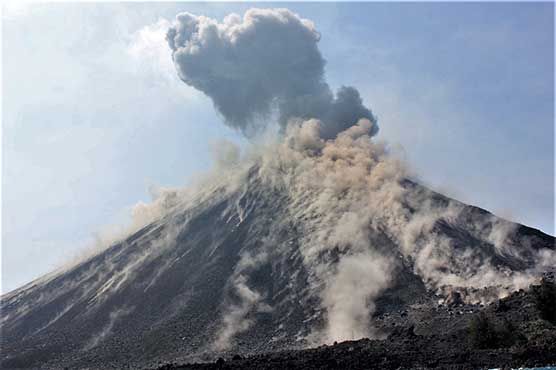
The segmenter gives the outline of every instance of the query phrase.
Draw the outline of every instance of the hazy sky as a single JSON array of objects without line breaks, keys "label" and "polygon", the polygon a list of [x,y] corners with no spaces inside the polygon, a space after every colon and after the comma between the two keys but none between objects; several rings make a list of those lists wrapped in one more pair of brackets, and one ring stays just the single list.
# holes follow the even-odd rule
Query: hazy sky
[{"label": "hazy sky", "polygon": [[[222,19],[229,12],[241,13],[257,4],[136,3],[20,4],[4,4],[2,18],[2,292],[6,292],[49,271],[95,241],[95,234],[127,220],[130,207],[139,201],[148,201],[150,186],[182,186],[211,164],[210,145],[222,138],[246,145],[241,135],[222,124],[209,99],[178,80],[164,38],[164,20],[170,20],[181,10]],[[468,203],[480,206],[497,214],[554,234],[554,5],[550,3],[394,3],[262,3],[260,7],[286,7],[314,21],[321,34],[320,50],[327,60],[326,76],[334,89],[344,84],[357,86],[365,102],[378,117],[381,130],[377,137],[403,148],[416,173],[424,183]]]}]

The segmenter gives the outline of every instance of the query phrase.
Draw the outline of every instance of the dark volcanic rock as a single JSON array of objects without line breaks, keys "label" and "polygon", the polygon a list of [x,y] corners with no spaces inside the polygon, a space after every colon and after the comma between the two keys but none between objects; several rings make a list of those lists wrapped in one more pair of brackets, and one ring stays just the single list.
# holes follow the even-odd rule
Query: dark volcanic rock
[{"label": "dark volcanic rock", "polygon": [[457,306],[463,304],[464,302],[461,295],[462,294],[455,290],[454,290],[450,292],[446,300],[446,304],[449,306]]},{"label": "dark volcanic rock", "polygon": [[[394,330],[389,340],[352,342],[300,352],[286,352],[243,358],[248,355],[306,348],[310,344],[307,338],[314,328],[321,329],[327,319],[311,280],[312,276],[301,252],[303,230],[289,208],[290,194],[282,188],[268,188],[259,177],[250,175],[242,186],[233,191],[215,190],[211,196],[174,211],[123,240],[72,267],[46,276],[1,297],[2,314],[0,343],[2,368],[34,368],[47,369],[74,368],[107,369],[156,367],[162,362],[212,361],[199,367],[239,368],[243,367],[350,368],[377,366],[384,368],[405,367],[409,358],[414,366],[429,367],[487,358],[493,353],[499,362],[513,361],[515,354],[524,364],[534,358],[548,361],[551,357],[542,350],[552,349],[546,338],[553,338],[553,327],[540,320],[527,295],[509,299],[510,309],[486,308],[493,315],[507,315],[511,321],[530,323],[521,328],[530,345],[507,352],[470,351],[464,341],[467,321],[479,308],[454,298],[453,307],[438,306],[440,296],[427,288],[427,281],[419,275],[415,258],[403,254],[395,237],[379,224],[368,225],[369,243],[392,261],[392,282],[376,299],[372,320],[378,336],[386,337]],[[451,240],[462,255],[471,245],[477,261],[488,261],[505,270],[525,271],[535,261],[527,254],[542,249],[554,250],[554,237],[518,224],[512,237],[524,252],[519,257],[498,251],[489,239],[479,237],[493,228],[498,219],[482,209],[457,203],[462,211],[453,219],[438,219],[428,233]],[[249,324],[236,333],[229,350],[218,350],[213,345],[223,325],[223,315],[239,310]],[[405,189],[426,196],[427,203],[443,205],[454,201],[425,189],[410,181],[404,181]],[[241,284],[249,285],[254,304],[242,307]],[[337,261],[341,251],[338,247],[319,258]],[[416,204],[401,204],[407,217],[415,212]],[[519,309],[511,299],[520,299]],[[257,264],[250,264],[250,259],[259,258]],[[221,356],[225,361],[214,362]]]},{"label": "dark volcanic rock", "polygon": [[[252,356],[233,363],[227,362],[222,368],[206,362],[158,368],[175,370],[196,369],[360,369],[452,369],[509,368],[545,366],[556,366],[556,326],[540,318],[540,313],[535,303],[537,293],[541,290],[541,286],[535,286],[528,292],[517,292],[495,304],[467,316],[433,335],[415,335],[413,323],[395,328],[386,340],[367,340],[352,341],[305,350],[288,351]],[[497,349],[479,349],[470,341],[469,323],[480,315],[484,315],[490,322],[511,321],[513,326],[512,338]],[[446,312],[436,312],[438,319],[446,320]],[[496,309],[501,303],[506,308],[502,313]],[[432,321],[429,325],[436,327]]]}]

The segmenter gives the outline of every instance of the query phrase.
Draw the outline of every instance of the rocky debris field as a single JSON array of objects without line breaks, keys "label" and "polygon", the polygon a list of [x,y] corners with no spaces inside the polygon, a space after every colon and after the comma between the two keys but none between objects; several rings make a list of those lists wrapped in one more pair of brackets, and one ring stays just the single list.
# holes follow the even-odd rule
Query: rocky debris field
[{"label": "rocky debris field", "polygon": [[464,304],[456,299],[447,304],[417,303],[404,310],[375,317],[375,323],[386,336],[381,340],[364,339],[326,345],[311,349],[276,352],[245,357],[233,353],[210,362],[180,365],[176,364],[161,365],[157,370],[192,369],[361,369],[457,369],[510,368],[556,365],[556,288],[553,274],[547,274],[540,285],[533,285],[526,291],[520,290],[505,298],[485,306]]}]

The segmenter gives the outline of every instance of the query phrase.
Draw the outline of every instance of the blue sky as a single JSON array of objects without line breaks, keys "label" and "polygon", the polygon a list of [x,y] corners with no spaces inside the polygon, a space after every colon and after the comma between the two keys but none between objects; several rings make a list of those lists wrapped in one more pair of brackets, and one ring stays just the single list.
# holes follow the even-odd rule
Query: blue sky
[{"label": "blue sky", "polygon": [[[140,3],[12,4],[4,5],[2,17],[3,128],[2,157],[2,291],[8,291],[56,267],[95,241],[111,225],[126,224],[131,205],[150,199],[150,186],[182,186],[211,165],[210,145],[224,138],[246,146],[244,138],[223,124],[208,98],[177,80],[163,36],[164,19],[170,20],[181,10],[221,19],[230,12],[242,13],[257,4]],[[286,7],[314,21],[321,34],[320,50],[327,60],[326,71],[330,86],[355,85],[378,117],[381,129],[378,137],[402,148],[416,175],[427,185],[461,200],[554,234],[554,11],[552,3],[262,3],[260,7]]]}]

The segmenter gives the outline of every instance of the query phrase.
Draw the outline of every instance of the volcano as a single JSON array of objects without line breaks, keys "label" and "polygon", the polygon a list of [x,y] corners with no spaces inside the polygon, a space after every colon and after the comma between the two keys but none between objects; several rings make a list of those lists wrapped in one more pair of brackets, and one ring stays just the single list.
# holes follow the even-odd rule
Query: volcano
[{"label": "volcano", "polygon": [[[480,357],[504,361],[506,353],[498,347],[525,344],[516,361],[554,361],[556,334],[552,320],[551,288],[528,288],[550,274],[556,264],[555,239],[543,232],[497,217],[482,208],[467,205],[426,188],[385,143],[377,140],[378,121],[355,87],[343,86],[334,91],[325,79],[325,60],[317,47],[321,36],[313,22],[285,9],[248,9],[243,17],[231,13],[221,21],[181,12],[168,24],[166,38],[178,78],[210,99],[226,125],[244,134],[251,143],[246,154],[230,143],[219,147],[215,169],[185,189],[162,189],[153,203],[137,205],[132,229],[126,235],[81,259],[1,297],[1,368],[73,369],[174,368],[171,362],[192,364],[226,356],[212,365],[224,369],[229,358],[236,358],[235,368],[407,368],[419,360],[418,369],[466,362],[470,352],[452,354],[440,362],[428,362],[448,347],[466,350],[465,327],[470,321],[477,347],[493,349]],[[471,316],[482,310],[501,323],[501,330],[482,317],[472,322]],[[291,351],[277,362],[271,366],[276,351]],[[432,356],[418,352],[433,347]]]},{"label": "volcano", "polygon": [[[130,235],[78,263],[38,279],[2,297],[2,368],[139,368],[156,366],[161,362],[187,362],[203,360],[222,353],[255,354],[287,349],[300,349],[326,343],[367,337],[381,339],[392,331],[385,321],[376,319],[420,305],[455,304],[485,304],[528,286],[554,265],[554,238],[536,229],[503,220],[478,207],[466,205],[435,192],[410,179],[390,156],[364,133],[368,123],[362,122],[332,140],[310,140],[296,131],[296,142],[287,138],[247,161],[219,172],[219,181],[209,180],[192,192],[168,192],[155,203],[165,211]],[[313,127],[305,123],[297,131]]]}]

